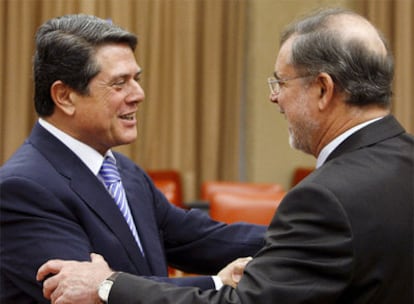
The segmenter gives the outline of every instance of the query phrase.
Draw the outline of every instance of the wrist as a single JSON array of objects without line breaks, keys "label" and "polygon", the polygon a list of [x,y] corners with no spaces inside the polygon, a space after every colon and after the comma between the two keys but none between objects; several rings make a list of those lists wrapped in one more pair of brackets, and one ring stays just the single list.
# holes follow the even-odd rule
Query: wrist
[{"label": "wrist", "polygon": [[215,286],[215,289],[218,290],[224,285],[222,279],[221,280],[220,276],[215,275],[217,276],[212,276],[213,281]]},{"label": "wrist", "polygon": [[113,272],[110,276],[100,283],[97,290],[98,296],[102,304],[103,303],[105,304],[109,302],[108,301],[109,295],[114,282],[118,276],[121,272]]}]

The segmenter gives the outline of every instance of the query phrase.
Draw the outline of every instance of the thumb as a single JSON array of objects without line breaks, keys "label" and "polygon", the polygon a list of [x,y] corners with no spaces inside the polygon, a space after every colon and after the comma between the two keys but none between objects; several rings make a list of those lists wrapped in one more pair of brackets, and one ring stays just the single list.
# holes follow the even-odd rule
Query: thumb
[{"label": "thumb", "polygon": [[94,253],[91,253],[90,255],[92,263],[100,262],[105,261],[102,255]]},{"label": "thumb", "polygon": [[232,279],[235,283],[239,283],[240,279],[241,281],[242,274],[238,273],[233,273],[232,275]]},{"label": "thumb", "polygon": [[235,266],[235,268],[232,274],[232,280],[237,283],[241,280],[242,275],[246,266],[252,259],[253,258],[246,258],[241,261],[237,262],[237,263]]}]

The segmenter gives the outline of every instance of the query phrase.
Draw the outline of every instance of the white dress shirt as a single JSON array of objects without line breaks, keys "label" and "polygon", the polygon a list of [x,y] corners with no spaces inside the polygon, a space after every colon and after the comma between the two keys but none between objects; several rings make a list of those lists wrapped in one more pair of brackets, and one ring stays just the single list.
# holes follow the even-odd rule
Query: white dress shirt
[{"label": "white dress shirt", "polygon": [[[102,165],[104,158],[100,153],[84,143],[76,139],[64,132],[54,126],[41,118],[39,118],[39,124],[43,127],[62,142],[64,144],[74,153],[79,157],[82,161],[92,172],[96,176],[97,176]],[[106,153],[113,158],[115,158],[110,150]]]},{"label": "white dress shirt", "polygon": [[384,117],[380,117],[362,123],[357,125],[346,131],[337,137],[325,146],[321,151],[317,158],[316,167],[317,168],[318,168],[323,165],[323,164],[334,149],[338,147],[343,141],[354,133],[366,126],[378,120],[383,118]]},{"label": "white dress shirt", "polygon": [[[89,146],[72,137],[41,118],[39,118],[39,124],[43,127],[62,142],[64,144],[79,157],[82,161],[92,172],[96,176],[100,179],[98,174],[104,160],[104,156]],[[215,286],[217,290],[221,288],[223,284],[221,280],[218,276],[212,276]],[[109,156],[115,159],[111,150],[108,150],[105,156]]]}]

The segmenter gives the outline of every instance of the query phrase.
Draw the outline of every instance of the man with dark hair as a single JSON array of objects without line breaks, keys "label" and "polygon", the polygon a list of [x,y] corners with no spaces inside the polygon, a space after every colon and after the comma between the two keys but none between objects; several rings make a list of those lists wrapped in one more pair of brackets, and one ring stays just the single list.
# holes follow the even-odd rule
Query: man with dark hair
[{"label": "man with dark hair", "polygon": [[[278,105],[280,112],[288,121],[290,142],[292,146],[317,157],[317,169],[289,192],[282,201],[269,227],[264,247],[247,266],[237,287],[225,286],[219,290],[200,291],[196,288],[183,288],[155,282],[110,269],[101,256],[94,256],[91,263],[81,263],[51,260],[39,269],[38,280],[49,274],[55,275],[44,282],[44,294],[55,303],[91,303],[98,300],[105,286],[110,286],[109,297],[100,299],[109,303],[162,304],[227,303],[259,304],[340,303],[412,304],[414,283],[413,266],[414,252],[413,217],[414,195],[414,136],[407,134],[390,112],[390,103],[393,68],[392,58],[384,39],[366,19],[352,12],[340,9],[326,9],[318,12],[294,23],[284,32],[274,70],[274,77],[268,79],[271,91],[270,100]],[[86,279],[92,280],[89,288],[72,284]]]},{"label": "man with dark hair", "polygon": [[[123,155],[112,151],[113,147],[130,143],[137,138],[136,113],[138,106],[144,99],[144,93],[139,83],[141,72],[134,55],[137,40],[136,36],[105,20],[85,15],[68,15],[49,20],[39,28],[36,37],[36,52],[34,57],[35,107],[40,118],[26,141],[0,170],[0,219],[1,223],[0,300],[1,304],[48,303],[42,294],[42,284],[36,281],[36,270],[46,261],[53,258],[88,261],[92,251],[101,254],[113,269],[185,286],[196,286],[202,289],[218,288],[223,284],[234,284],[232,274],[237,271],[237,262],[217,276],[212,276],[228,263],[240,256],[254,255],[263,245],[266,227],[246,224],[227,225],[213,221],[203,211],[179,209],[170,204],[143,170]],[[182,278],[168,278],[168,265],[193,273],[207,274]]]}]

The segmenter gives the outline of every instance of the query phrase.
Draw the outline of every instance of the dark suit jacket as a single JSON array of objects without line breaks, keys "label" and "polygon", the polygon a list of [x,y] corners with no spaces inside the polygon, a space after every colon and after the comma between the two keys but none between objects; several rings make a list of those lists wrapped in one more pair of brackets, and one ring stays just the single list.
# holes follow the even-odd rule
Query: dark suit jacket
[{"label": "dark suit jacket", "polygon": [[[187,211],[174,207],[155,187],[144,171],[125,157],[117,153],[115,155],[131,209],[145,252],[145,258],[141,255],[137,245],[124,219],[107,190],[74,153],[37,123],[30,136],[22,146],[0,170],[1,226],[1,271],[0,302],[17,304],[24,303],[47,302],[42,295],[42,285],[35,278],[38,267],[50,258],[88,260],[91,252],[102,254],[113,269],[139,275],[161,277],[153,279],[168,281],[167,263],[188,272],[214,274],[229,262],[240,256],[254,255],[264,244],[265,227],[244,224],[230,225],[214,222],[203,212],[195,210]],[[215,286],[209,275],[173,280],[178,285],[193,285],[205,289]]]},{"label": "dark suit jacket", "polygon": [[201,293],[192,288],[182,289],[152,282],[123,274],[116,280],[109,297],[109,303],[137,304],[170,303],[190,304],[201,303],[286,304],[315,303],[360,304],[364,303],[387,304],[413,304],[413,268],[414,250],[413,236],[414,174],[414,138],[406,133],[391,115],[362,129],[350,137],[334,150],[325,164],[289,192],[281,203],[268,231],[265,246],[247,267],[244,275],[236,290],[226,286],[220,290]]}]

